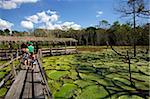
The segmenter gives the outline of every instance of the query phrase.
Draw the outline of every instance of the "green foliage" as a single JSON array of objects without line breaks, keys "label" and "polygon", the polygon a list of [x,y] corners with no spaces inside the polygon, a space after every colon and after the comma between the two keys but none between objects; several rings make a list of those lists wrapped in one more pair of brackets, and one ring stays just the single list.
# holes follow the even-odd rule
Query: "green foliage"
[{"label": "green foliage", "polygon": [[95,83],[89,80],[76,80],[74,83],[78,85],[78,87],[84,88],[85,87],[90,85],[94,85]]},{"label": "green foliage", "polygon": [[130,96],[126,95],[122,96],[120,96],[119,99],[144,99],[140,97],[135,95]]},{"label": "green foliage", "polygon": [[48,73],[48,77],[52,79],[57,80],[61,77],[64,76],[70,72],[66,71],[54,71],[56,70],[52,71]]},{"label": "green foliage", "polygon": [[90,85],[92,86],[89,86],[82,90],[84,92],[80,93],[82,94],[78,96],[77,99],[100,99],[104,97],[108,94],[106,90],[101,86],[94,85]]},{"label": "green foliage", "polygon": [[0,72],[0,79],[4,77],[5,76],[5,72]]},{"label": "green foliage", "polygon": [[6,94],[7,90],[7,88],[1,88],[0,91],[0,96],[4,96]]},{"label": "green foliage", "polygon": [[[76,30],[70,29],[66,31],[60,30],[58,29],[54,30],[40,29],[36,29],[31,33],[26,32],[12,31],[12,36],[28,36],[28,35],[40,37],[46,37],[55,38],[53,37],[62,38],[73,38],[78,40],[78,45],[107,45],[106,43],[108,40],[110,44],[117,45],[133,45],[134,41],[135,38],[136,40],[136,45],[148,45],[149,43],[149,23],[147,23],[142,26],[137,26],[136,29],[136,35],[133,31],[133,30],[132,26],[128,23],[122,24],[118,22],[120,21],[114,21],[114,22],[111,26],[107,20],[101,20],[99,23],[98,27],[87,27],[86,29]],[[10,31],[7,29],[3,30],[5,31],[1,30],[0,31],[0,35],[3,35],[8,36]],[[43,46],[47,46],[48,43],[46,42],[44,42]],[[68,45],[70,44],[68,43],[67,43]]]},{"label": "green foliage", "polygon": [[77,87],[75,86],[77,85],[67,83],[65,84],[64,84],[60,90],[61,91],[56,92],[54,95],[55,98],[58,99],[63,99],[61,98],[66,99],[67,99],[72,97]]},{"label": "green foliage", "polygon": [[[110,49],[106,49],[106,47],[99,47],[100,51],[94,52],[84,52],[80,54],[72,55],[55,56],[43,58],[43,66],[45,66],[46,73],[49,77],[48,82],[53,95],[55,99],[59,99],[61,98],[66,99],[70,98],[81,99],[91,99],[112,98],[110,99],[126,98],[135,99],[136,97],[140,99],[141,98],[148,98],[147,94],[146,95],[139,92],[143,91],[143,93],[147,93],[146,91],[149,90],[149,72],[148,74],[149,68],[149,62],[144,58],[148,56],[144,53],[140,52],[144,50],[144,47],[138,47],[138,51],[137,56],[136,58],[131,59],[131,65],[132,79],[133,85],[131,85],[131,83],[129,79],[129,71],[127,60],[122,57],[117,55],[112,51]],[[127,50],[132,51],[131,47],[124,46],[122,47],[115,47],[115,49],[119,50],[122,54],[126,54],[125,50]],[[130,52],[131,57],[133,53]],[[86,50],[86,47],[82,47],[85,48]],[[94,49],[96,48],[95,46]]]}]

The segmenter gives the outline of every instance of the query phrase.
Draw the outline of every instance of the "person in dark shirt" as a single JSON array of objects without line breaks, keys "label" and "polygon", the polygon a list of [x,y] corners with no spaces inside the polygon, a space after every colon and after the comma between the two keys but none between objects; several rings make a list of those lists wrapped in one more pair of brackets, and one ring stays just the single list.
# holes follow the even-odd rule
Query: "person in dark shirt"
[{"label": "person in dark shirt", "polygon": [[24,42],[21,46],[21,50],[22,54],[21,52],[22,56],[22,62],[26,67],[27,69],[27,66],[29,55],[28,47]]},{"label": "person in dark shirt", "polygon": [[28,46],[24,43],[21,45],[21,48],[22,56],[25,52],[27,47],[28,49]]},{"label": "person in dark shirt", "polygon": [[24,42],[21,46],[21,48],[27,48],[27,46]]}]

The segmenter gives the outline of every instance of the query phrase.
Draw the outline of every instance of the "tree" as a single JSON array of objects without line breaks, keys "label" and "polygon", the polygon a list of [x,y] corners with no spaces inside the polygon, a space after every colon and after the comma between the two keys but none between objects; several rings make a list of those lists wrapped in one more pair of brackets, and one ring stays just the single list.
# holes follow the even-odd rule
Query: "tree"
[{"label": "tree", "polygon": [[89,41],[91,45],[95,45],[96,43],[96,28],[94,27],[88,27],[86,30],[86,31],[88,34],[88,41]]},{"label": "tree", "polygon": [[110,25],[107,20],[101,20],[99,23],[99,28],[101,28],[105,29],[109,28],[109,24]]},{"label": "tree", "polygon": [[0,30],[0,35],[5,35],[3,30]]},{"label": "tree", "polygon": [[[116,10],[122,14],[124,16],[130,16],[131,15],[133,19],[133,34],[136,35],[137,35],[136,32],[136,17],[149,17],[150,13],[150,10],[148,8],[149,5],[147,6],[144,0],[130,0],[120,3],[123,5],[118,5],[122,8],[116,9]],[[134,44],[133,43],[134,49],[134,56],[136,56],[136,44],[137,40],[135,36],[133,36],[133,40]],[[147,4],[149,4],[148,2]]]},{"label": "tree", "polygon": [[12,35],[15,36],[23,36],[23,33],[22,33],[18,31],[14,30],[13,32],[12,30]]},{"label": "tree", "polygon": [[4,34],[7,35],[5,36],[10,35],[10,30],[9,29],[5,29],[4,32]]}]

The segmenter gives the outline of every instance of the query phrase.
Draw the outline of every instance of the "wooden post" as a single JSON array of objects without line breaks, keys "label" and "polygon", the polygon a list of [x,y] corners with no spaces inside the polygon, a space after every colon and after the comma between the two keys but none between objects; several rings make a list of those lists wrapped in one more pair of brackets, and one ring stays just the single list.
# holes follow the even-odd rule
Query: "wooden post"
[{"label": "wooden post", "polygon": [[16,53],[16,57],[20,56],[19,55],[19,52],[17,48]]},{"label": "wooden post", "polygon": [[65,54],[67,54],[67,50],[66,47],[66,45],[67,47],[66,42],[64,42],[65,46]]},{"label": "wooden post", "polygon": [[50,56],[52,56],[52,51],[51,44],[52,43],[48,42],[49,46]]},{"label": "wooden post", "polygon": [[50,56],[52,56],[52,47],[50,45]]},{"label": "wooden post", "polygon": [[129,75],[130,78],[130,82],[132,86],[132,82],[131,73],[131,66],[130,63],[131,65],[130,59],[130,57],[127,50],[127,55],[129,68],[129,72],[130,76]]},{"label": "wooden post", "polygon": [[70,41],[70,46],[72,46],[72,42],[70,40],[69,43]]},{"label": "wooden post", "polygon": [[77,42],[75,42],[75,47],[76,53],[78,53],[77,48]]},{"label": "wooden post", "polygon": [[16,76],[16,73],[13,61],[13,52],[11,55],[11,59],[12,63],[10,64],[11,66],[12,75],[15,76]]},{"label": "wooden post", "polygon": [[38,43],[37,41],[36,43],[36,53],[37,53],[39,48]]},{"label": "wooden post", "polygon": [[42,51],[43,50],[39,49],[39,57],[42,58]]}]

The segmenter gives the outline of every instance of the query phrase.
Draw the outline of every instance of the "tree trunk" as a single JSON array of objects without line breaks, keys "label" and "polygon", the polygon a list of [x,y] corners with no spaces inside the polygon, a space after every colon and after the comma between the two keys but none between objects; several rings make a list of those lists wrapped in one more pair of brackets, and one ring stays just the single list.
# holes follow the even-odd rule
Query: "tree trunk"
[{"label": "tree trunk", "polygon": [[135,13],[135,1],[133,1],[133,15],[134,27],[134,58],[136,55],[136,36],[135,38],[136,34],[136,29],[135,31],[136,27],[136,23],[135,16],[136,18]]}]

